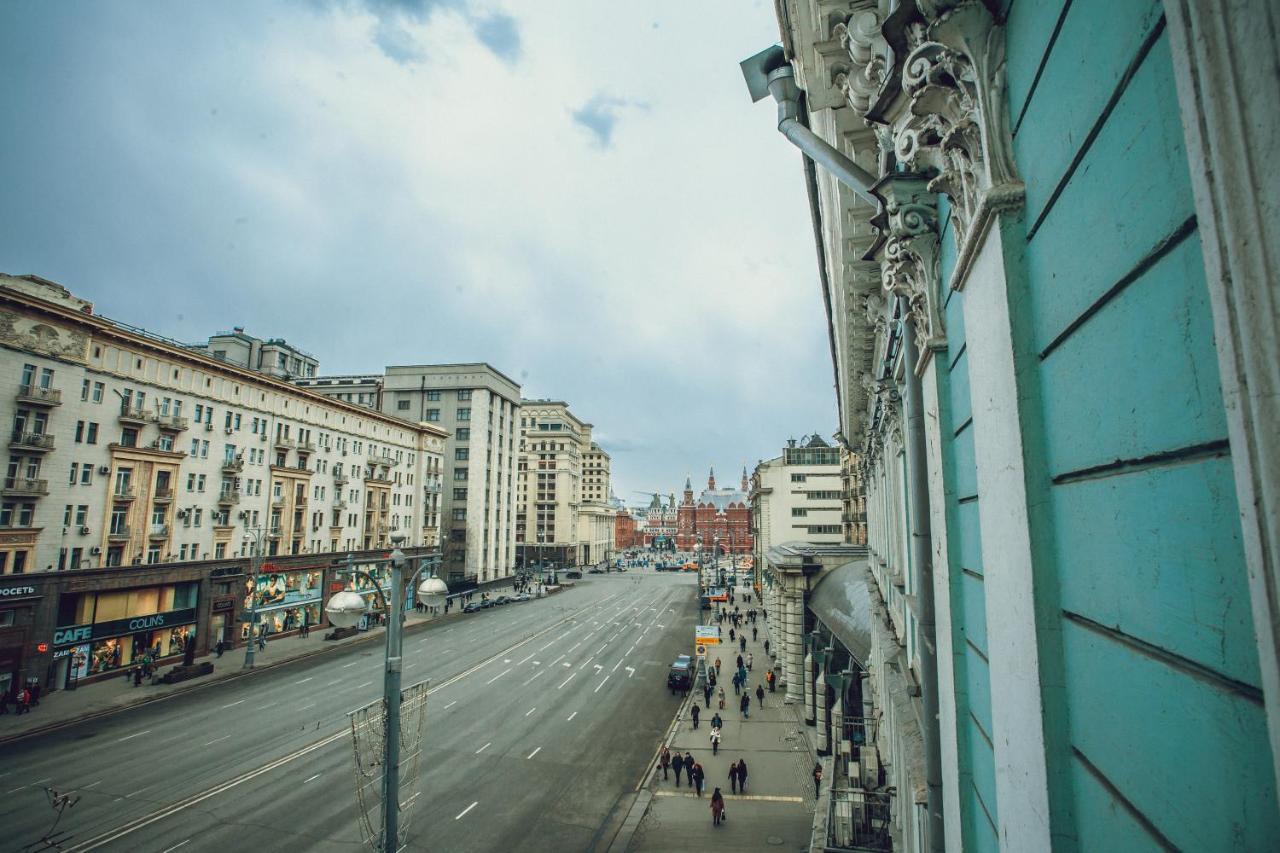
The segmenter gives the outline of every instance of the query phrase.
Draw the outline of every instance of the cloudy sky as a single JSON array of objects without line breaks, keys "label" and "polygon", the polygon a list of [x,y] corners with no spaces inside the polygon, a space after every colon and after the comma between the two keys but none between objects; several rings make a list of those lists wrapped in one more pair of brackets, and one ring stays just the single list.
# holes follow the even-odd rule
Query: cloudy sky
[{"label": "cloudy sky", "polygon": [[316,355],[326,373],[378,371],[386,364],[487,361],[523,384],[525,396],[566,399],[613,455],[615,491],[628,500],[643,500],[631,490],[678,490],[687,474],[703,482],[709,464],[729,480],[801,432],[835,430],[831,367],[799,156],[774,129],[772,105],[750,103],[736,63],[777,40],[772,3],[425,0],[296,0],[209,3],[5,1],[0,9],[0,113],[6,136],[0,160],[0,271],[43,275],[94,301],[98,312],[188,342],[239,324],[258,336],[279,336]]}]

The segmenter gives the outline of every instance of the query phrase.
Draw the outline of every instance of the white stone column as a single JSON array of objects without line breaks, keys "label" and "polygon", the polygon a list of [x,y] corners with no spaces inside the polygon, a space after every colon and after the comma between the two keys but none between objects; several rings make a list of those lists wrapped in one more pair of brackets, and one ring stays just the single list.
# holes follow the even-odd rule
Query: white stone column
[{"label": "white stone column", "polygon": [[831,754],[827,747],[830,742],[829,717],[826,699],[826,668],[824,664],[819,670],[812,683],[812,700],[814,704],[814,719],[819,734],[818,755]]}]

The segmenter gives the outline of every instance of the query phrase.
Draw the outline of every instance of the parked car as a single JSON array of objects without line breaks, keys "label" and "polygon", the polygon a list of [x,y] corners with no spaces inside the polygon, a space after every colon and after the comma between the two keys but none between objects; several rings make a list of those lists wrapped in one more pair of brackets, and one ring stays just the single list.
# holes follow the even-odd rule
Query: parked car
[{"label": "parked car", "polygon": [[679,655],[670,667],[668,677],[668,688],[673,693],[690,689],[692,685],[692,658],[688,655]]},{"label": "parked car", "polygon": [[598,567],[594,567],[590,569],[589,568],[588,573],[591,574],[603,574],[605,571]]},{"label": "parked car", "polygon": [[503,595],[498,595],[494,600],[494,605],[499,606],[507,604],[511,601],[510,597]]},{"label": "parked car", "polygon": [[494,607],[496,602],[492,599],[486,598],[480,602],[480,606],[485,609]]},{"label": "parked car", "polygon": [[532,600],[532,596],[527,593],[521,593],[512,597],[511,601],[515,603],[526,602]]},{"label": "parked car", "polygon": [[462,610],[463,613],[472,613],[480,611],[482,608],[482,603],[473,601],[465,605]]}]

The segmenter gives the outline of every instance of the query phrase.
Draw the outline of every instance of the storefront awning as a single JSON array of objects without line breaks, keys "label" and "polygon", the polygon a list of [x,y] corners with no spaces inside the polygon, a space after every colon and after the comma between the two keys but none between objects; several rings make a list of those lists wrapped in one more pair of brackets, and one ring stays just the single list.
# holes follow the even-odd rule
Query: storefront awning
[{"label": "storefront awning", "polygon": [[871,601],[867,586],[867,565],[864,558],[846,563],[821,575],[808,594],[806,605],[815,616],[846,648],[864,669],[870,658],[872,626]]}]

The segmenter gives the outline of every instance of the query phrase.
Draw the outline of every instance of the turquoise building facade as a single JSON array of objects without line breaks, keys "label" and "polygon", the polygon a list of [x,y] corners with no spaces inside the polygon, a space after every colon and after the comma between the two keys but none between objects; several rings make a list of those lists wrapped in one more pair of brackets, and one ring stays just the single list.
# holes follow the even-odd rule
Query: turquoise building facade
[{"label": "turquoise building facade", "polygon": [[1276,8],[1264,2],[1190,4],[1152,0],[838,2],[787,0],[778,4],[783,61],[802,92],[801,122],[872,179],[864,188],[806,158],[838,398],[840,439],[860,458],[868,512],[868,570],[892,610],[925,734],[922,762],[886,754],[887,788],[929,792],[896,805],[895,847],[911,850],[1273,850],[1280,835],[1277,795],[1277,440],[1277,185]]}]

